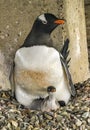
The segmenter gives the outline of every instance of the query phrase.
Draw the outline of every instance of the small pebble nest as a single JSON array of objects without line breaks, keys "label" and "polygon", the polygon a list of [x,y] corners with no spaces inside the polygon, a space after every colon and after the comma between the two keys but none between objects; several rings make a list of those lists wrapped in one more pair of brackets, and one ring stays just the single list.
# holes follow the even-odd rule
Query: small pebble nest
[{"label": "small pebble nest", "polygon": [[72,97],[70,101],[67,106],[63,107],[61,107],[56,111],[46,112],[36,111],[25,108],[21,105],[14,99],[11,99],[11,91],[1,91],[0,94],[0,130],[90,130],[90,79],[88,79],[88,80],[82,83],[75,84],[76,89],[77,93],[76,97]]}]

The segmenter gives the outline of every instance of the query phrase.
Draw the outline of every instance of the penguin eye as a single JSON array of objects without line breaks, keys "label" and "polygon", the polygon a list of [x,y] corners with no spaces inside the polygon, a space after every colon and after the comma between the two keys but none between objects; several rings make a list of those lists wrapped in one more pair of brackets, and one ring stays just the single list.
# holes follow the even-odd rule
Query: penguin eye
[{"label": "penguin eye", "polygon": [[46,23],[48,22],[43,20],[42,23],[44,24],[48,24]]}]

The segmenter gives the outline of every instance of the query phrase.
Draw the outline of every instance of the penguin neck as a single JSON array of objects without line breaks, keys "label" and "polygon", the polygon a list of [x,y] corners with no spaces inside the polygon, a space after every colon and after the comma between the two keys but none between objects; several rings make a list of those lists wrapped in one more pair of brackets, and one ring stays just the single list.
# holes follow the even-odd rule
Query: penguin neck
[{"label": "penguin neck", "polygon": [[27,37],[23,45],[24,47],[28,47],[36,45],[45,45],[51,47],[53,46],[53,42],[50,36],[51,35],[46,33],[40,32],[39,33],[34,30],[35,31],[32,30]]}]

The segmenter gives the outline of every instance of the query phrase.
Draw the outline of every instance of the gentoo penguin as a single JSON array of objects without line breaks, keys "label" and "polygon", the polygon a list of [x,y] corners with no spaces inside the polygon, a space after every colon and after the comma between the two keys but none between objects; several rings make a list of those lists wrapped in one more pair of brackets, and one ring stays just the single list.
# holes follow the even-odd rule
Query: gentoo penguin
[{"label": "gentoo penguin", "polygon": [[43,110],[47,110],[57,109],[59,105],[66,105],[70,99],[71,95],[75,96],[75,90],[70,73],[68,69],[68,66],[65,58],[63,54],[64,52],[64,48],[61,52],[63,53],[58,52],[53,46],[53,42],[50,36],[50,35],[55,28],[60,24],[64,24],[64,20],[58,18],[52,14],[46,13],[37,17],[29,34],[26,39],[24,43],[16,52],[14,60],[14,65],[13,72],[11,75],[12,86],[14,86],[15,90],[15,96],[18,102],[19,102],[23,105],[32,109]]}]

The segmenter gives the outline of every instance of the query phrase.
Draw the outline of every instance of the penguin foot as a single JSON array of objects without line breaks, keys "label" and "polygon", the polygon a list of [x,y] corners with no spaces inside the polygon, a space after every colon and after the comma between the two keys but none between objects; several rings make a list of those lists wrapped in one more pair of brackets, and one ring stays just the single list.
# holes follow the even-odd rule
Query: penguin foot
[{"label": "penguin foot", "polygon": [[62,100],[63,101],[58,101],[59,105],[62,107],[66,106],[65,102]]}]

